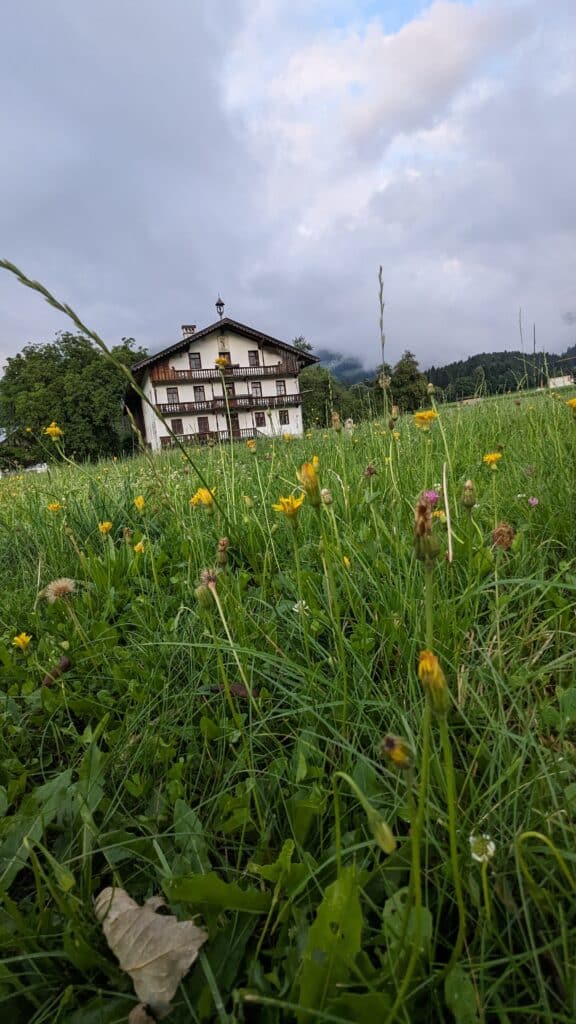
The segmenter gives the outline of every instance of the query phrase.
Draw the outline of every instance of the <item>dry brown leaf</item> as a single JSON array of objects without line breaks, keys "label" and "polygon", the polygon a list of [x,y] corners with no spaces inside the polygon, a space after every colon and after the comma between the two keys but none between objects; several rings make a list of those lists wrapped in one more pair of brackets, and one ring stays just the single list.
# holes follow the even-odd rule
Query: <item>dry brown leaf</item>
[{"label": "dry brown leaf", "polygon": [[191,921],[179,922],[174,916],[155,913],[163,903],[162,897],[154,897],[141,906],[122,889],[106,888],[95,899],[95,914],[101,924],[109,946],[116,956],[122,969],[131,976],[136,994],[143,1004],[150,1007],[157,1019],[170,1013],[170,1003],[182,978],[197,957],[200,948],[209,936]]},{"label": "dry brown leaf", "polygon": [[133,1008],[128,1017],[128,1024],[155,1024],[156,1018],[150,1015],[143,1004],[139,1003]]}]

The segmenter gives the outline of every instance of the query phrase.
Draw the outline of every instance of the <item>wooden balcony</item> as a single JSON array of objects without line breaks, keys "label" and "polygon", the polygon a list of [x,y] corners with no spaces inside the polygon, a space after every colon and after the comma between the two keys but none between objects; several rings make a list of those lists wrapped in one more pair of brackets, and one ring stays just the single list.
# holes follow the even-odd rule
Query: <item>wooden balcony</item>
[{"label": "wooden balcony", "polygon": [[[262,436],[266,436],[255,428],[240,428],[232,430],[232,438],[228,430],[203,432],[198,432],[187,434],[177,435],[177,440],[184,444],[200,444],[215,443],[232,440],[245,440]],[[161,447],[166,448],[174,446],[176,441],[170,436],[160,436]]]},{"label": "wooden balcony", "polygon": [[[206,369],[176,369],[172,367],[158,365],[153,367],[150,372],[152,384],[167,382],[191,381],[192,382],[221,380],[222,372],[217,366]],[[236,364],[232,364],[224,368],[223,373],[225,379],[244,378],[282,377],[298,375],[299,371],[298,363],[292,359],[273,366],[240,366]]]},{"label": "wooden balcony", "polygon": [[158,403],[155,408],[164,416],[178,416],[184,414],[198,414],[221,413],[226,414],[228,409],[232,412],[281,408],[300,405],[302,400],[301,393],[278,396],[261,396],[246,395],[229,397],[227,403],[224,397],[217,397],[213,399],[193,402],[165,403]]}]

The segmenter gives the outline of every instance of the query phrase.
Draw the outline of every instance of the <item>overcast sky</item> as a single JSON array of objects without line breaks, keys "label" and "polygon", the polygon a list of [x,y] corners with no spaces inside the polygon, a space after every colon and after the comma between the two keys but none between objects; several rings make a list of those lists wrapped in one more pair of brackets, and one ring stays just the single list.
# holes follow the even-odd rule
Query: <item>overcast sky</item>
[{"label": "overcast sky", "polygon": [[[519,347],[518,312],[521,306],[527,334],[535,321],[538,345],[557,352],[576,341],[576,0],[97,0],[20,0],[3,6],[0,34],[0,253],[49,286],[112,344],[129,335],[153,351],[178,339],[182,322],[205,326],[215,319],[214,301],[220,291],[229,316],[288,341],[303,333],[312,344],[358,355],[371,367],[379,360],[377,266],[384,266],[387,357],[393,362],[409,347],[426,367],[480,351]],[[0,272],[0,364],[30,341],[48,341],[67,321],[4,272]]]}]

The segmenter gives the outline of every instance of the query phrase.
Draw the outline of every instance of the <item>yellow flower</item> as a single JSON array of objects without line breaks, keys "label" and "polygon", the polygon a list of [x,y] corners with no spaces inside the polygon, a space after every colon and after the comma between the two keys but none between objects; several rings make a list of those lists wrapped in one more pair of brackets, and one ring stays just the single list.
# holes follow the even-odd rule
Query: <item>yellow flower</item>
[{"label": "yellow flower", "polygon": [[447,517],[446,518],[446,513],[441,509],[437,509],[433,511],[433,517],[438,518],[441,522],[445,522]]},{"label": "yellow flower", "polygon": [[140,554],[144,553],[145,547],[144,543],[145,542],[141,541],[135,544],[133,549],[135,553]]},{"label": "yellow flower", "polygon": [[410,768],[411,764],[411,752],[409,747],[405,740],[400,737],[388,734],[384,738],[382,742],[381,749],[382,754],[398,767],[404,769]]},{"label": "yellow flower", "polygon": [[491,468],[496,470],[496,465],[498,461],[502,458],[502,452],[492,452],[483,456],[483,462]]},{"label": "yellow flower", "polygon": [[346,569],[350,569],[351,567],[351,562],[348,556],[344,555],[343,558],[343,563]]},{"label": "yellow flower", "polygon": [[423,410],[414,413],[414,417],[415,425],[421,430],[428,431],[432,422],[438,417],[438,413],[434,410]]},{"label": "yellow flower", "polygon": [[292,440],[292,434],[288,432],[284,432],[282,436],[283,436],[283,440],[288,442]]},{"label": "yellow flower", "polygon": [[229,362],[226,356],[218,356],[215,360],[215,365],[221,369],[229,365]]},{"label": "yellow flower", "polygon": [[392,437],[397,441],[400,437],[401,436],[399,431],[393,431],[392,433]]},{"label": "yellow flower", "polygon": [[280,497],[278,503],[272,505],[272,510],[283,513],[288,519],[294,521],[300,507],[305,499],[305,495],[303,494],[297,497],[292,496],[286,497]]},{"label": "yellow flower", "polygon": [[142,511],[145,505],[145,500],[143,495],[139,495],[134,498],[134,505],[137,510]]},{"label": "yellow flower", "polygon": [[448,690],[446,680],[438,659],[431,650],[427,649],[420,652],[418,668],[418,676],[430,699],[434,711],[440,714],[445,714],[448,708],[449,701]]},{"label": "yellow flower", "polygon": [[214,496],[216,492],[216,488],[214,487],[210,490],[206,487],[199,487],[196,493],[190,500],[190,503],[194,509],[199,505],[203,505],[207,509],[211,509],[214,503]]},{"label": "yellow flower", "polygon": [[308,499],[313,507],[318,508],[321,504],[321,498],[319,482],[317,474],[317,470],[319,467],[319,460],[317,456],[314,456],[311,462],[305,462],[301,467],[300,471],[296,474]]},{"label": "yellow flower", "polygon": [[573,398],[568,400],[567,399],[566,403],[572,410],[575,415],[576,415],[576,397]]},{"label": "yellow flower", "polygon": [[103,521],[98,523],[98,528],[100,533],[104,535],[109,533],[113,526],[113,523],[110,521]]},{"label": "yellow flower", "polygon": [[32,433],[32,428],[29,426],[28,425],[25,429],[25,432],[28,433]]},{"label": "yellow flower", "polygon": [[256,449],[256,441],[253,439],[248,439],[246,442],[246,447],[250,450],[252,451]]},{"label": "yellow flower", "polygon": [[50,425],[44,428],[43,433],[46,435],[50,436],[53,440],[57,440],[63,436],[63,432],[61,428],[57,425],[54,420]]},{"label": "yellow flower", "polygon": [[53,512],[57,512],[61,511],[64,507],[60,502],[52,502],[47,505],[48,511]]},{"label": "yellow flower", "polygon": [[12,645],[22,651],[26,651],[27,648],[32,639],[30,635],[24,632],[21,633],[13,637],[12,641]]}]

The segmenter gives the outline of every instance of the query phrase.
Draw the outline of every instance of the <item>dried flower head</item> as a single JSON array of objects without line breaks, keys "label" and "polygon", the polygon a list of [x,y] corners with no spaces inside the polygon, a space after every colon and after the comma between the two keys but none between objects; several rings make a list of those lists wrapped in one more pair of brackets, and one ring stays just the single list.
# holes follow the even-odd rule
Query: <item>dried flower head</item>
[{"label": "dried flower head", "polygon": [[334,410],[331,415],[331,423],[332,427],[335,431],[339,433],[342,429],[342,425],[339,413]]},{"label": "dried flower head", "polygon": [[219,574],[219,570],[216,568],[206,568],[201,572],[200,579],[200,585],[211,589],[215,588]]},{"label": "dried flower head", "polygon": [[321,491],[321,500],[324,505],[329,506],[333,503],[333,498],[331,490],[328,488],[323,488]]},{"label": "dried flower head", "polygon": [[40,594],[51,604],[61,599],[68,597],[76,592],[76,584],[74,580],[69,578],[59,578],[49,583]]},{"label": "dried flower head", "polygon": [[370,463],[366,467],[362,475],[366,478],[370,478],[375,475],[377,475],[377,470],[374,465]]},{"label": "dried flower head", "polygon": [[473,480],[469,479],[465,482],[461,499],[464,509],[469,513],[476,503],[476,495]]},{"label": "dried flower head", "polygon": [[504,550],[509,550],[511,547],[515,537],[515,530],[510,524],[503,521],[498,524],[492,532],[492,542],[494,547],[498,547]]},{"label": "dried flower head", "polygon": [[218,566],[225,566],[228,561],[228,551],[230,543],[228,537],[223,537],[218,540],[216,554],[216,561]]},{"label": "dried flower head", "polygon": [[422,493],[418,499],[415,510],[414,542],[416,557],[420,560],[425,562],[427,567],[432,567],[440,551],[439,541],[432,531],[432,506],[425,493]]}]

